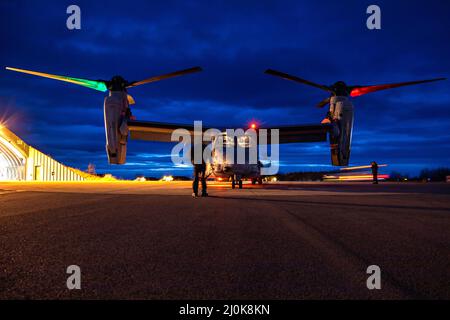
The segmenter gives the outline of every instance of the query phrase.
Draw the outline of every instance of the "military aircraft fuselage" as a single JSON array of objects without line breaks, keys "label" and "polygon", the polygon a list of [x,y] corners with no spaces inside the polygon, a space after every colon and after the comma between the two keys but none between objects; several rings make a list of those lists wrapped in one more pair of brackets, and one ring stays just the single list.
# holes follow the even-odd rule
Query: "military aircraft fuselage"
[{"label": "military aircraft fuselage", "polygon": [[[258,141],[251,140],[256,138],[249,135],[245,135],[241,137],[232,139],[228,139],[225,132],[214,138],[211,144],[211,161],[207,165],[207,174],[215,178],[228,179],[239,181],[244,178],[253,179],[259,179],[261,176],[261,163],[259,160],[258,146],[255,146],[256,157],[252,163],[250,153],[252,151],[250,146]],[[242,162],[238,161],[238,153],[243,152]]]}]

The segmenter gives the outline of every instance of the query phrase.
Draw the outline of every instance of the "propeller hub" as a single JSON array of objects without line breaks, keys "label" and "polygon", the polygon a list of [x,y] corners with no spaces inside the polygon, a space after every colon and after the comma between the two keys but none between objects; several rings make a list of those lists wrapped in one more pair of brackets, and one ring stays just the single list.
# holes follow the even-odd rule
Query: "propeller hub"
[{"label": "propeller hub", "polygon": [[334,95],[339,96],[347,96],[350,94],[349,89],[346,83],[342,81],[339,81],[337,82],[331,86],[331,87],[333,91]]},{"label": "propeller hub", "polygon": [[121,76],[118,75],[113,77],[112,78],[107,84],[108,89],[111,91],[125,91],[128,84],[128,82]]}]

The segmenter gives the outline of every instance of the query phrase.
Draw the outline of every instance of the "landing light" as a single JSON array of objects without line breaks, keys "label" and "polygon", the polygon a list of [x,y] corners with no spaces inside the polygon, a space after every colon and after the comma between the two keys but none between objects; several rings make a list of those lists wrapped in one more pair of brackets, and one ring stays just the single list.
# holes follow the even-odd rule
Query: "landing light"
[{"label": "landing light", "polygon": [[162,181],[169,182],[174,180],[173,176],[163,176],[160,181]]},{"label": "landing light", "polygon": [[257,127],[255,123],[252,123],[250,127],[252,128],[250,129],[256,129],[256,127]]}]

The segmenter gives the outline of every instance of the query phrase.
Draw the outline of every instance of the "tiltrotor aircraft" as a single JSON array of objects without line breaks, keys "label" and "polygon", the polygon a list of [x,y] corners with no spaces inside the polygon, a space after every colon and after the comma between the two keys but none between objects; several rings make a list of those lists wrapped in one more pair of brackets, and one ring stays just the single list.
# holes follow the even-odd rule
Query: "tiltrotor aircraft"
[{"label": "tiltrotor aircraft", "polygon": [[[178,76],[201,71],[201,67],[196,67],[153,77],[138,81],[129,82],[120,76],[115,76],[110,80],[93,80],[56,75],[22,69],[8,67],[5,69],[67,82],[104,92],[109,91],[104,101],[104,116],[107,156],[110,164],[124,164],[126,160],[127,143],[129,134],[134,139],[153,141],[172,142],[171,138],[173,130],[181,128],[186,129],[193,136],[195,126],[145,121],[136,121],[132,116],[130,105],[135,103],[134,99],[128,94],[127,89],[140,85],[158,81]],[[327,91],[331,95],[317,105],[319,107],[330,106],[325,119],[320,124],[306,125],[276,126],[264,129],[279,129],[279,143],[315,142],[330,141],[331,161],[334,166],[347,166],[349,162],[354,116],[353,105],[349,97],[356,97],[377,91],[441,80],[445,78],[390,84],[366,86],[349,86],[341,81],[329,86],[318,84],[278,71],[268,69],[265,73],[311,86]],[[242,188],[242,178],[250,178],[253,183],[262,181],[260,172],[262,165],[260,161],[256,164],[245,163],[247,164],[228,163],[215,159],[213,150],[212,162],[207,165],[207,174],[217,178],[224,178],[232,180],[233,189],[236,183]],[[218,138],[227,140],[226,134],[222,133]],[[259,130],[264,128],[257,128],[253,123],[252,129]],[[212,150],[217,139],[212,142]]]}]

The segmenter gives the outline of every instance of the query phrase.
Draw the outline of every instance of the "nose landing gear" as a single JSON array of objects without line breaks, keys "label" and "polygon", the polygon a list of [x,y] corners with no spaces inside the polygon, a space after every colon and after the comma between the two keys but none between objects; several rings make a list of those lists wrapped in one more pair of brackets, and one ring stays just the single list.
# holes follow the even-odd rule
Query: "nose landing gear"
[{"label": "nose landing gear", "polygon": [[257,183],[260,185],[264,184],[263,183],[263,181],[261,177],[257,178],[253,178],[251,181],[252,185],[255,185]]}]

